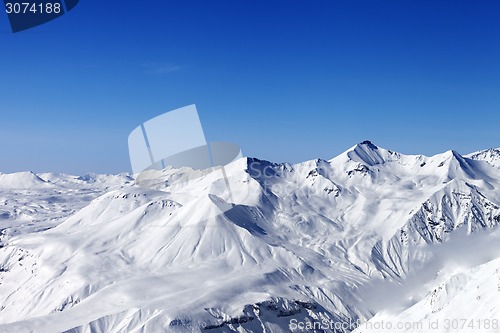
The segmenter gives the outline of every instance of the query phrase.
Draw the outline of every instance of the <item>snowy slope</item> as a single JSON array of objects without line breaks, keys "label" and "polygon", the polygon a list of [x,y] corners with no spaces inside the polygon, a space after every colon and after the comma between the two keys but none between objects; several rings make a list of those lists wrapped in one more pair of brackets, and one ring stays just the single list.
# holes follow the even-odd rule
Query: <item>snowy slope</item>
[{"label": "snowy slope", "polygon": [[5,174],[0,174],[0,189],[18,189],[49,188],[50,184],[35,174],[31,172],[21,172],[23,173]]},{"label": "snowy slope", "polygon": [[467,269],[465,269],[459,265],[455,266],[452,271],[442,273],[446,278],[438,276],[428,288],[427,295],[421,300],[408,308],[401,311],[382,311],[367,322],[356,328],[355,333],[367,333],[395,331],[400,332],[422,332],[426,331],[439,332],[500,332],[500,309],[499,305],[500,289],[500,259],[498,258],[481,265]]},{"label": "snowy slope", "polygon": [[35,174],[31,172],[10,174],[0,174],[0,242],[6,242],[8,237],[14,235],[35,232],[53,227],[87,205],[94,199],[112,189],[130,185],[133,180],[129,175],[100,175],[101,182],[90,182],[80,179],[81,177],[62,174]]},{"label": "snowy slope", "polygon": [[497,149],[490,149],[484,150],[474,153],[467,155],[467,157],[471,159],[480,161],[484,161],[490,164],[499,168],[500,168],[500,148],[495,148]]},{"label": "snowy slope", "polygon": [[[500,169],[473,154],[466,158],[453,150],[432,157],[405,155],[378,147],[367,140],[329,161],[315,160],[293,165],[243,158],[225,167],[226,183],[222,172],[194,172],[189,169],[169,169],[139,180],[140,188],[126,175],[88,175],[81,177],[50,174],[37,175],[49,188],[18,191],[11,188],[0,190],[3,213],[0,258],[0,332],[156,332],[160,331],[199,332],[288,332],[290,321],[350,323],[365,321],[383,314],[386,306],[377,290],[394,290],[392,303],[400,306],[394,318],[405,309],[425,301],[437,274],[442,284],[456,273],[446,275],[448,262],[460,251],[441,251],[444,244],[457,244],[457,236],[469,240],[460,243],[463,251],[472,251],[479,241],[491,245],[500,220]],[[500,256],[493,252],[481,261],[471,260],[468,269],[475,269]],[[500,306],[492,299],[484,304],[485,309]],[[409,292],[413,295],[410,304],[406,300]],[[37,208],[25,209],[33,201]]]}]

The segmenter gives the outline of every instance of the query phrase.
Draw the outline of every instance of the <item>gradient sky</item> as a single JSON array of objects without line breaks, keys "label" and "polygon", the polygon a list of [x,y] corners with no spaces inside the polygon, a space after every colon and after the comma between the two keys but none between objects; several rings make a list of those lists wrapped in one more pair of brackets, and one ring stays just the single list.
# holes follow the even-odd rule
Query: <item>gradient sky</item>
[{"label": "gradient sky", "polygon": [[128,134],[140,123],[174,108],[196,103],[208,141],[229,141],[240,144],[244,154],[278,162],[298,162],[315,158],[330,159],[358,142],[369,139],[379,146],[405,153],[430,155],[454,149],[464,154],[480,149],[500,146],[500,1],[423,1],[419,0],[349,1],[234,0],[230,1],[98,1],[82,0],[74,10],[60,18],[37,28],[14,34],[10,32],[7,15],[0,13],[0,172],[33,171],[65,172],[74,174],[130,171],[127,144]]}]

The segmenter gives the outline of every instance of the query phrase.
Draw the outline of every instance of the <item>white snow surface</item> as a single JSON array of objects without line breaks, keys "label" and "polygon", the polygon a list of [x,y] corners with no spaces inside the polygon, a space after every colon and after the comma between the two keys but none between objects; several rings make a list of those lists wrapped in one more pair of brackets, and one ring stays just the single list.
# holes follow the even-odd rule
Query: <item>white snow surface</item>
[{"label": "white snow surface", "polygon": [[497,149],[490,149],[484,150],[474,153],[465,156],[471,159],[476,160],[485,161],[499,168],[500,168],[500,148],[495,148]]},{"label": "white snow surface", "polygon": [[86,175],[81,177],[61,174],[0,174],[0,332],[315,332],[333,332],[342,324],[351,331],[361,323],[356,332],[388,331],[417,332],[416,327],[387,330],[374,327],[379,322],[426,324],[436,319],[441,323],[436,332],[453,332],[445,327],[445,320],[465,318],[479,323],[500,318],[500,236],[500,184],[499,149],[494,149],[463,156],[453,150],[435,156],[405,155],[378,147],[366,140],[329,161],[319,159],[298,164],[274,163],[253,158],[243,158],[215,172],[168,168],[137,184],[131,175]]},{"label": "white snow surface", "polygon": [[4,189],[31,189],[35,188],[37,189],[46,188],[50,187],[50,184],[32,172],[20,172],[22,173],[6,174],[0,174],[0,187]]}]

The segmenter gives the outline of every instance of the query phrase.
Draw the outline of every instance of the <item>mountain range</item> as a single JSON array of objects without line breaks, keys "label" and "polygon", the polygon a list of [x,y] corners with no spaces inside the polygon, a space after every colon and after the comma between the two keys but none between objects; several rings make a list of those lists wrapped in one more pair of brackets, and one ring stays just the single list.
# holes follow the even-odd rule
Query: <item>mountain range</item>
[{"label": "mountain range", "polygon": [[481,332],[497,332],[500,315],[500,149],[490,149],[463,156],[452,150],[435,156],[405,155],[379,147],[365,140],[329,161],[319,159],[297,164],[275,163],[254,158],[242,158],[224,167],[224,172],[199,172],[188,168],[166,169],[141,184],[130,174],[73,176],[64,174],[32,173],[0,174],[0,332],[315,332],[420,332],[431,325],[434,332],[454,332],[453,321],[481,326]]}]

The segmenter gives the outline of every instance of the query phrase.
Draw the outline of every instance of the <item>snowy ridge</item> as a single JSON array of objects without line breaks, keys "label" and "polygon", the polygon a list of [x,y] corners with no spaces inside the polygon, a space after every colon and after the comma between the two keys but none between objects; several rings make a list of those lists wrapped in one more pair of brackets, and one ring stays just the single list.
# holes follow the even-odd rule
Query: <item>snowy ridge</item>
[{"label": "snowy ridge", "polygon": [[475,160],[481,161],[485,161],[492,165],[497,167],[500,168],[500,148],[495,148],[497,149],[490,149],[484,150],[474,153],[467,155],[468,158]]},{"label": "snowy ridge", "polygon": [[49,183],[32,172],[21,172],[23,173],[5,174],[0,174],[0,189],[23,189],[42,188],[46,188],[50,186]]},{"label": "snowy ridge", "polygon": [[[381,309],[371,291],[376,284],[403,285],[414,280],[413,275],[426,267],[433,267],[417,285],[430,289],[435,274],[445,263],[437,262],[435,250],[443,244],[453,244],[454,235],[473,235],[494,233],[500,223],[500,169],[474,156],[464,157],[452,150],[435,156],[406,155],[383,149],[366,140],[329,161],[315,160],[293,165],[246,158],[234,162],[224,168],[232,196],[226,196],[227,186],[220,172],[194,172],[189,169],[167,169],[139,182],[143,187],[134,186],[129,175],[88,175],[80,177],[50,174],[39,175],[51,188],[26,190],[23,195],[39,205],[23,216],[17,214],[27,202],[16,198],[12,189],[3,189],[4,214],[0,256],[0,331],[34,332],[155,332],[159,331],[186,332],[290,332],[290,320],[313,322],[324,320],[348,323],[368,320]],[[441,283],[457,272],[440,274]],[[426,297],[418,294],[412,305]],[[475,242],[467,241],[471,253]],[[484,303],[486,308],[498,303]]]}]

